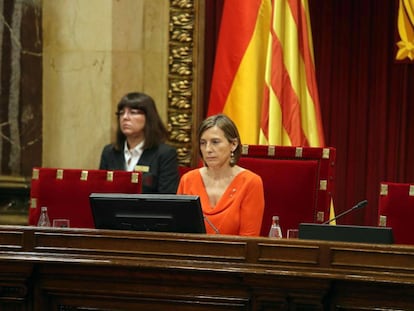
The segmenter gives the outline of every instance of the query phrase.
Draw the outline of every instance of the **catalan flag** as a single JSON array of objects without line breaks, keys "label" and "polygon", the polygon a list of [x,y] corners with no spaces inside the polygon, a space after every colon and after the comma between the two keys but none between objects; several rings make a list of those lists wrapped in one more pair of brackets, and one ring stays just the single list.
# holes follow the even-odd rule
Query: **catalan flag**
[{"label": "catalan flag", "polygon": [[243,144],[263,144],[297,146],[324,146],[324,141],[313,57],[313,48],[307,0],[225,0],[217,47],[208,111],[208,115],[223,112],[233,119],[238,126]]},{"label": "catalan flag", "polygon": [[[252,144],[321,147],[325,146],[315,71],[311,29],[308,4],[307,0],[225,0],[219,34],[208,111],[208,115],[224,112],[237,124],[243,144]],[[331,204],[330,219],[334,216],[333,202]]]}]

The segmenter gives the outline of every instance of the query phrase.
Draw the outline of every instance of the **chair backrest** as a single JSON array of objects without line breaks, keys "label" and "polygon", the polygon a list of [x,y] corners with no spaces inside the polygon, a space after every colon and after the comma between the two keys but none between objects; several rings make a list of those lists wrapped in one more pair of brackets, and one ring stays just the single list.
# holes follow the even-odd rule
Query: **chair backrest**
[{"label": "chair backrest", "polygon": [[261,176],[264,184],[265,202],[265,208],[261,231],[261,236],[267,236],[271,225],[271,219],[273,215],[278,215],[284,237],[288,229],[298,229],[300,223],[321,223],[329,219],[331,202],[333,197],[335,160],[336,148],[295,147],[281,146],[247,145],[243,145],[242,156],[239,161],[239,165],[251,170]]},{"label": "chair backrest", "polygon": [[382,182],[380,184],[380,190],[378,212],[378,226],[391,227],[394,235],[394,243],[399,244],[414,244],[414,228],[413,224],[414,214],[414,184],[404,183]]},{"label": "chair backrest", "polygon": [[178,167],[179,175],[180,178],[186,173],[194,169],[195,168],[191,167],[179,165]]},{"label": "chair backrest", "polygon": [[142,172],[137,172],[94,170],[68,169],[50,168],[33,168],[32,175],[30,197],[29,219],[28,225],[36,225],[40,214],[40,210],[42,206],[47,206],[50,220],[59,219],[69,219],[70,223],[70,227],[81,228],[94,228],[94,224],[90,207],[89,196],[92,193],[141,193],[142,189]]}]

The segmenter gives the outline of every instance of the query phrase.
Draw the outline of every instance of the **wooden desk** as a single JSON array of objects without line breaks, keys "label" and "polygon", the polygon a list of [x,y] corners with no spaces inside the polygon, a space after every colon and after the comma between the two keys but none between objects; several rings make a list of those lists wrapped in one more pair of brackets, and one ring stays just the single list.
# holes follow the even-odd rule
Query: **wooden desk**
[{"label": "wooden desk", "polygon": [[0,226],[0,310],[181,310],[362,310],[373,310],[380,307],[389,310],[414,310],[414,247],[398,245],[392,246],[297,240],[274,240],[266,238],[252,238],[179,234],[169,234],[78,229],[61,229],[18,226]]}]

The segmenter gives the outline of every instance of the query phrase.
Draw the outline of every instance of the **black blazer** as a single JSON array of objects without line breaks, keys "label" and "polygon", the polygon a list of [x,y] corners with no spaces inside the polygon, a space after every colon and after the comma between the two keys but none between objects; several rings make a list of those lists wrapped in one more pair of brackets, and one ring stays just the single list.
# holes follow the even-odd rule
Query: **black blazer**
[{"label": "black blazer", "polygon": [[[168,193],[175,194],[178,187],[179,177],[177,155],[176,149],[166,144],[161,144],[156,147],[149,149],[144,149],[143,153],[136,165],[146,167],[149,171],[143,173],[142,193]],[[117,151],[112,144],[104,146],[101,156],[99,169],[104,170],[125,170],[125,165],[124,150]]]}]

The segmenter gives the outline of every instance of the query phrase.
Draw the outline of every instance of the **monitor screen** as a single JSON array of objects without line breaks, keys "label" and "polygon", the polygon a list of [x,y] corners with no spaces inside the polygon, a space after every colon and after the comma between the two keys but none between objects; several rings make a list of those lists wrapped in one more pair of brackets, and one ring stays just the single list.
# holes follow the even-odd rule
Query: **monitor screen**
[{"label": "monitor screen", "polygon": [[190,195],[160,194],[131,194],[109,193],[92,193],[89,198],[95,226],[96,229],[129,230],[138,231],[175,232],[179,233],[205,233],[205,226],[199,197]]}]

